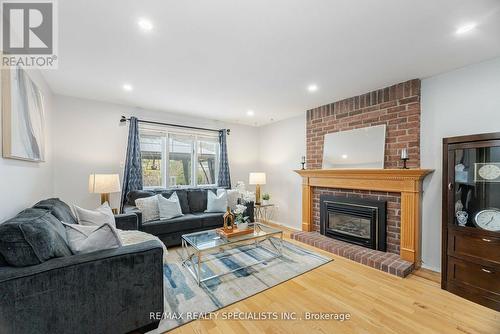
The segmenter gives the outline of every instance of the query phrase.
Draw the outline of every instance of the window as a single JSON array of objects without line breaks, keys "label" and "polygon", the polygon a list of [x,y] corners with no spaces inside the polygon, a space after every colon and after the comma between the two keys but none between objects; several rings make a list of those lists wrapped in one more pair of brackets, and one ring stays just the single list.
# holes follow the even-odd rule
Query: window
[{"label": "window", "polygon": [[191,185],[192,181],[192,173],[193,147],[194,137],[181,135],[169,135],[168,145],[169,159],[169,186]]},{"label": "window", "polygon": [[208,136],[204,134],[166,132],[155,130],[140,128],[140,145],[141,149],[144,187],[190,187],[214,185],[217,183],[219,150],[218,136]]},{"label": "window", "polygon": [[216,170],[218,166],[218,152],[219,144],[217,139],[211,138],[198,138],[197,143],[197,162],[196,169],[197,185],[203,185],[216,184]]},{"label": "window", "polygon": [[162,173],[163,151],[163,138],[158,136],[141,135],[140,140],[140,145],[142,162],[143,180],[144,187],[161,187],[163,183]]}]

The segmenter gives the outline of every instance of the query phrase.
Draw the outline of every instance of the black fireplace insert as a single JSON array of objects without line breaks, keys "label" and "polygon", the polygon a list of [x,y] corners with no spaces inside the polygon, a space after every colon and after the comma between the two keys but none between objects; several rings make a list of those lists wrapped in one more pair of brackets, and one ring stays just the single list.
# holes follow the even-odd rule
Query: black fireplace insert
[{"label": "black fireplace insert", "polygon": [[320,233],[325,236],[370,248],[375,250],[386,251],[386,201],[371,200],[358,198],[350,198],[327,195],[320,195]]}]

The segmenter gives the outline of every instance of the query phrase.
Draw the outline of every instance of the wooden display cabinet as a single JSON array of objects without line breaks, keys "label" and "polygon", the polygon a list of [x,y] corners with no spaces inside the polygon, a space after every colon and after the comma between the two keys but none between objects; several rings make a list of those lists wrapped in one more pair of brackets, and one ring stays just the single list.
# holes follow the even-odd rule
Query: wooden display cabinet
[{"label": "wooden display cabinet", "polygon": [[443,180],[442,225],[442,288],[462,297],[496,310],[500,312],[500,133],[443,138]]}]

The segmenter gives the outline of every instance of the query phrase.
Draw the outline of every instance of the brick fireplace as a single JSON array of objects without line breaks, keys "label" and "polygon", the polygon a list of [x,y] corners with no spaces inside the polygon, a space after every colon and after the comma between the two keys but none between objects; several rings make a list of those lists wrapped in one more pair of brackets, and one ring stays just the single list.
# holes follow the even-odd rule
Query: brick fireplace
[{"label": "brick fireplace", "polygon": [[[405,275],[415,266],[420,266],[420,203],[421,181],[431,171],[419,169],[420,163],[420,80],[416,79],[315,108],[307,111],[306,137],[307,143],[307,171],[297,171],[303,178],[303,218],[302,231],[296,235],[296,239],[307,242],[308,238],[323,248],[331,248],[342,255],[391,273]],[[387,203],[386,220],[386,252],[363,249],[356,245],[344,244],[332,244],[328,237],[320,235],[320,198],[322,194],[359,200],[363,199],[383,201]],[[368,127],[377,125],[386,125],[386,136],[384,162],[384,169],[374,170],[322,170],[324,136],[330,133]],[[402,148],[407,148],[409,153],[408,170],[399,169],[402,165],[400,155]]]},{"label": "brick fireplace", "polygon": [[[307,147],[307,169],[321,169],[322,164],[324,136],[329,133],[385,124],[387,128],[384,167],[389,168],[401,168],[400,152],[402,148],[407,148],[409,153],[408,167],[413,168],[419,168],[420,161],[420,80],[415,79],[315,108],[307,111],[306,137]],[[313,204],[314,230],[319,232],[319,195],[324,194],[332,194],[338,196],[382,199],[388,201],[387,240],[387,251],[392,253],[399,254],[400,234],[400,193],[394,193],[340,189],[329,189],[317,187],[313,189]]]}]

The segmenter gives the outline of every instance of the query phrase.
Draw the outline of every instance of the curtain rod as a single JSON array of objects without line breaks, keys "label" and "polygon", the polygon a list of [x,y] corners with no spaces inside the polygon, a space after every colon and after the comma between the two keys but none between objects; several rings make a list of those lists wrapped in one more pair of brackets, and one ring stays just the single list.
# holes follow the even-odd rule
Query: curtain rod
[{"label": "curtain rod", "polygon": [[[221,130],[206,128],[190,126],[175,124],[167,123],[152,121],[142,120],[138,119],[138,122],[143,123],[151,124],[168,126],[182,128],[197,130],[209,131],[214,132],[219,132],[223,130]],[[121,116],[120,123],[126,122],[130,120],[130,118],[126,118],[125,116]],[[226,129],[228,136],[230,133],[230,129]]]}]

